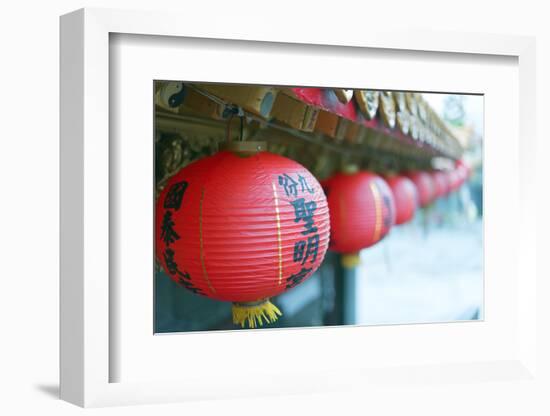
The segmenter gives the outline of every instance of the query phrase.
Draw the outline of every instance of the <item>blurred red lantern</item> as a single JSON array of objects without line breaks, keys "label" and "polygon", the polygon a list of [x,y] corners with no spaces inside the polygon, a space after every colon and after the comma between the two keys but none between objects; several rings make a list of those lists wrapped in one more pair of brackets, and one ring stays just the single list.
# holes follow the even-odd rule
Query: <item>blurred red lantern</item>
[{"label": "blurred red lantern", "polygon": [[422,208],[428,205],[435,199],[436,195],[436,190],[434,182],[430,174],[424,171],[415,171],[407,173],[407,175],[411,180],[417,188],[419,199],[419,204]]},{"label": "blurred red lantern", "polygon": [[461,161],[457,161],[455,169],[452,170],[447,173],[448,179],[450,184],[451,192],[457,191],[468,179],[470,175],[470,169],[468,165]]},{"label": "blurred red lantern", "polygon": [[176,282],[195,293],[219,300],[233,302],[233,322],[242,326],[254,327],[265,322],[274,322],[281,313],[269,300],[308,279],[320,265],[328,247],[330,222],[326,198],[320,185],[310,172],[298,163],[284,157],[266,152],[246,155],[223,151],[195,162],[182,169],[169,181],[158,199],[156,209],[156,255],[165,272]]},{"label": "blurred red lantern", "polygon": [[466,182],[469,178],[471,174],[471,170],[470,166],[466,162],[462,160],[458,160],[457,162],[456,160],[456,171],[458,172],[460,179],[460,186]]},{"label": "blurred red lantern", "polygon": [[458,190],[469,178],[471,174],[471,168],[469,164],[463,160],[457,160],[455,163],[455,169],[453,170],[454,182],[454,190]]},{"label": "blurred red lantern", "polygon": [[431,173],[435,189],[435,197],[438,198],[442,197],[448,194],[449,190],[449,186],[448,179],[447,175],[442,171],[435,171]]},{"label": "blurred red lantern", "polygon": [[451,170],[447,172],[447,176],[449,185],[449,192],[455,192],[460,186],[460,182],[461,180],[459,172],[456,170]]},{"label": "blurred red lantern", "polygon": [[338,173],[322,183],[326,193],[330,212],[331,236],[329,249],[347,255],[342,258],[345,266],[350,267],[356,265],[358,261],[358,251],[373,245],[385,237],[395,222],[395,205],[392,193],[388,185],[380,176],[368,171],[363,171],[355,173]]},{"label": "blurred red lantern", "polygon": [[395,175],[387,177],[386,180],[392,192],[395,205],[395,224],[398,225],[408,222],[413,218],[418,205],[418,195],[417,190],[413,182],[408,177]]},{"label": "blurred red lantern", "polygon": [[455,167],[462,172],[463,172],[465,177],[468,178],[470,177],[471,173],[471,166],[464,160],[457,160],[455,163]]}]

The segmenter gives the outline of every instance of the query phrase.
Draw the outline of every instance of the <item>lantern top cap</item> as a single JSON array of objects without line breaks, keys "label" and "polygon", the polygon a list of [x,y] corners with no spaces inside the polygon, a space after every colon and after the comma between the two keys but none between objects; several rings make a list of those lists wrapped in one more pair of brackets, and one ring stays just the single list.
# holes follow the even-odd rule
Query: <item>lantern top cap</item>
[{"label": "lantern top cap", "polygon": [[359,166],[356,164],[345,164],[342,168],[342,173],[347,174],[355,174],[359,172]]},{"label": "lantern top cap", "polygon": [[233,141],[229,142],[226,142],[220,145],[220,150],[229,151],[237,154],[243,156],[250,156],[258,153],[267,150],[267,143],[262,141]]}]

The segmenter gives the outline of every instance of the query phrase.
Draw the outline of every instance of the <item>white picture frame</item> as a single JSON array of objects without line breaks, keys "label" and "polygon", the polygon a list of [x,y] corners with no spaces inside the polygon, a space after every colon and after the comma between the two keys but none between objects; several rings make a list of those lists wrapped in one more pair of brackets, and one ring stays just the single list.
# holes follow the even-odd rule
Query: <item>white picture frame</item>
[{"label": "white picture frame", "polygon": [[[534,189],[529,179],[535,168],[535,45],[534,38],[516,36],[458,33],[433,33],[410,30],[398,31],[374,24],[359,37],[355,31],[330,33],[314,25],[303,31],[299,28],[280,31],[278,25],[252,25],[245,35],[233,33],[236,22],[221,20],[207,26],[199,19],[188,19],[181,25],[183,16],[171,13],[126,11],[101,9],[83,9],[61,17],[61,340],[61,399],[86,407],[190,400],[194,399],[327,391],[384,384],[447,382],[479,382],[485,380],[515,381],[536,380],[536,282],[535,235],[536,225]],[[510,277],[502,296],[515,296],[505,320],[486,310],[485,326],[455,328],[457,324],[428,325],[372,328],[369,332],[382,341],[371,351],[381,353],[378,369],[374,361],[362,363],[358,349],[351,348],[346,363],[331,362],[326,368],[302,367],[296,362],[294,371],[284,367],[278,372],[242,364],[238,375],[234,367],[199,369],[176,380],[164,369],[153,375],[154,366],[147,370],[146,378],[113,376],[113,368],[125,359],[122,349],[113,348],[113,342],[125,329],[112,321],[118,309],[114,295],[119,289],[109,280],[116,262],[110,251],[113,223],[111,184],[117,163],[110,151],[110,136],[114,134],[110,102],[113,86],[110,81],[110,41],[115,34],[155,36],[155,42],[172,42],[176,39],[209,39],[227,42],[269,42],[282,51],[295,45],[306,49],[328,44],[332,53],[368,50],[436,54],[442,57],[465,55],[475,62],[476,56],[502,56],[517,60],[519,96],[511,98],[512,109],[520,109],[511,124],[520,131],[509,133],[512,146],[501,152],[502,160],[515,159],[506,179],[519,185],[511,192],[515,197],[509,212],[516,220],[506,262]],[[403,337],[430,336],[438,332],[448,337],[459,336],[464,332],[471,342],[491,337],[486,331],[494,321],[499,324],[495,330],[511,344],[504,346],[489,359],[489,350],[477,354],[474,348],[455,362],[445,353],[430,360],[414,354],[399,360],[382,358],[386,343]],[[251,331],[237,337],[232,333],[192,335],[197,348],[209,344],[250,342],[261,348],[262,343],[276,342],[282,331]],[[364,328],[292,330],[294,339],[302,343],[314,342],[321,345],[338,337],[351,346],[365,335]],[[177,337],[153,337],[156,343],[171,344]],[[500,296],[491,285],[486,297]],[[256,377],[266,375],[270,381],[258,383]],[[384,85],[380,88],[400,88],[400,85]],[[323,73],[310,82],[322,81]],[[240,81],[261,82],[259,78]],[[497,199],[499,190],[495,189],[493,196]],[[494,258],[499,253],[486,253]]]}]

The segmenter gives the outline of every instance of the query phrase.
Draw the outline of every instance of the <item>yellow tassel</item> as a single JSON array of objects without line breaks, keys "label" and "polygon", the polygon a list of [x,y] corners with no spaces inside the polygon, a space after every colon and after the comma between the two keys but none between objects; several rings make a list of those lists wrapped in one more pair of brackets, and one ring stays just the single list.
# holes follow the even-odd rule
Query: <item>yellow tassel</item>
[{"label": "yellow tassel", "polygon": [[348,268],[352,268],[356,267],[360,264],[360,260],[359,253],[353,253],[351,254],[343,254],[341,257],[341,262],[343,267]]},{"label": "yellow tassel", "polygon": [[254,328],[262,326],[264,323],[274,323],[282,313],[278,308],[267,299],[263,299],[255,302],[237,303],[233,303],[232,309],[233,317],[233,323],[244,328],[247,322],[249,328]]}]

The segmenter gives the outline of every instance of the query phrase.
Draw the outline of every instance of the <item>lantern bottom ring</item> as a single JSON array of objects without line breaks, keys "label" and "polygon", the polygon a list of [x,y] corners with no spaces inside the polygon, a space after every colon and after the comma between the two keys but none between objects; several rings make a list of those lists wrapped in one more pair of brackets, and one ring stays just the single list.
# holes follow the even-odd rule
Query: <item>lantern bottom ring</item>
[{"label": "lantern bottom ring", "polygon": [[249,328],[254,328],[262,326],[266,323],[274,323],[282,313],[268,298],[250,302],[236,302],[232,304],[233,322],[234,324],[239,325],[244,328],[247,323]]},{"label": "lantern bottom ring", "polygon": [[354,253],[347,253],[342,255],[341,259],[341,263],[344,268],[353,268],[357,267],[360,263],[360,257],[358,252]]}]

